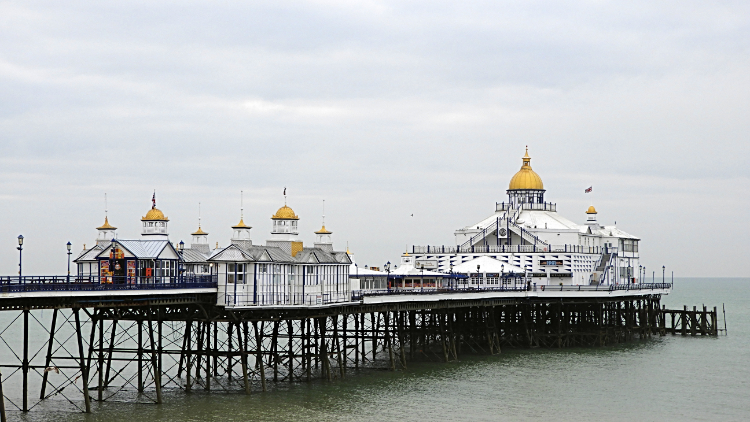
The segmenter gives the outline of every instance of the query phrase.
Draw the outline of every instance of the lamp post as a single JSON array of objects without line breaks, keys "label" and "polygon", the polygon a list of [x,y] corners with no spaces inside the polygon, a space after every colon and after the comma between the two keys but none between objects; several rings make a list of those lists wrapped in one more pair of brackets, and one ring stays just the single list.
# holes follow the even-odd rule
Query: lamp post
[{"label": "lamp post", "polygon": [[501,275],[500,280],[501,286],[503,289],[505,285],[504,280],[504,264],[501,264]]},{"label": "lamp post", "polygon": [[477,288],[480,288],[480,283],[479,281],[481,276],[480,271],[480,266],[478,263],[477,268]]},{"label": "lamp post", "polygon": [[24,237],[20,234],[17,239],[18,239],[18,244],[20,245],[16,248],[19,250],[19,272],[18,270],[19,278],[19,284],[21,283],[22,277],[22,248]]},{"label": "lamp post", "polygon": [[642,265],[639,265],[639,273],[638,277],[639,279],[639,283],[643,284],[642,269]]},{"label": "lamp post", "polygon": [[[183,265],[184,259],[183,260],[184,245],[185,247],[184,241],[181,240],[178,245],[178,249],[180,257],[181,258],[179,263],[177,264],[179,265],[178,270],[178,282],[181,282],[183,277],[184,269],[184,263]],[[236,283],[235,285],[235,291],[236,289]],[[235,300],[236,298],[236,292],[235,294]]]},{"label": "lamp post", "polygon": [[665,283],[665,266],[662,267],[663,271],[663,278],[662,283]]},{"label": "lamp post", "polygon": [[449,288],[453,287],[452,284],[456,281],[453,277],[453,265],[451,262],[449,265],[450,270],[449,272],[451,276],[451,279],[449,279]]},{"label": "lamp post", "polygon": [[71,242],[67,242],[66,246],[67,250],[68,259],[67,266],[67,281],[68,285],[70,281],[70,263],[71,257],[72,251],[71,253],[72,246]]},{"label": "lamp post", "polygon": [[422,263],[420,264],[421,274],[421,279],[420,284],[421,284],[420,288],[420,292],[423,292],[424,283],[424,279],[423,275],[424,271],[424,263]]},{"label": "lamp post", "polygon": [[385,271],[386,269],[387,275],[386,284],[388,292],[390,292],[391,288],[390,281],[390,266],[391,264],[389,260],[384,266]]}]

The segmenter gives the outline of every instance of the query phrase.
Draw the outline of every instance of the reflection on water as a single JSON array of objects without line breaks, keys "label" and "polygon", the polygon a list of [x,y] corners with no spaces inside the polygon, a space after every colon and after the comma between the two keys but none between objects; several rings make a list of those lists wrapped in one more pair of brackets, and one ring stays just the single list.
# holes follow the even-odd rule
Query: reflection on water
[{"label": "reflection on water", "polygon": [[[461,362],[445,363],[410,362],[408,370],[396,372],[377,370],[349,372],[346,379],[328,383],[319,381],[292,385],[280,383],[272,391],[245,396],[241,393],[165,392],[165,404],[94,403],[94,414],[86,415],[48,410],[35,411],[23,418],[31,421],[52,420],[128,421],[245,421],[249,420],[342,421],[442,421],[465,420],[488,421],[579,421],[586,420],[625,421],[746,420],[750,414],[750,372],[747,366],[750,326],[750,279],[723,279],[715,281],[696,279],[678,279],[675,293],[662,301],[670,308],[697,305],[727,305],[729,336],[718,338],[666,337],[607,348],[547,350],[505,350],[498,356],[462,357]],[[22,416],[13,412],[12,419]]]}]

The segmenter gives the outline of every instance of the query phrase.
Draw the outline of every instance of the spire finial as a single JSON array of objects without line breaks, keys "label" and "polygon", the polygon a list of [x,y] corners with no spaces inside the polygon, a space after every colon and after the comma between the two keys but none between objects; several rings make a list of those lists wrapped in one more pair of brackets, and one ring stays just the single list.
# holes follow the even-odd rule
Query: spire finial
[{"label": "spire finial", "polygon": [[241,190],[241,220],[244,220],[244,192],[245,191]]},{"label": "spire finial", "polygon": [[285,204],[283,205],[286,206],[287,206],[287,199],[286,192],[286,188],[285,186],[283,192]]},{"label": "spire finial", "polygon": [[325,227],[325,199],[323,199],[323,209],[322,222],[322,226]]},{"label": "spire finial", "polygon": [[155,188],[153,193],[152,200],[152,209],[155,209],[156,207],[155,190]]},{"label": "spire finial", "polygon": [[107,219],[108,213],[108,205],[107,194],[106,192],[104,193],[105,199],[105,220]]},{"label": "spire finial", "polygon": [[201,228],[201,204],[199,201],[199,211],[198,209],[199,213],[198,217],[199,223],[199,231]]}]

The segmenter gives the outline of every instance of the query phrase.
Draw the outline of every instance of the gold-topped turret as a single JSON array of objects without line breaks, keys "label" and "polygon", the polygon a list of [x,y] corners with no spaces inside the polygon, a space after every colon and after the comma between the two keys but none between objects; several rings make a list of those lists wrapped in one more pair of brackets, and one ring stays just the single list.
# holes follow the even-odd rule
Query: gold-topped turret
[{"label": "gold-topped turret", "polygon": [[594,206],[593,205],[589,207],[586,212],[588,214],[597,214],[597,212]]},{"label": "gold-topped turret", "polygon": [[169,221],[162,211],[154,207],[147,212],[146,216],[142,217],[141,221]]},{"label": "gold-topped turret", "polygon": [[332,234],[332,232],[327,230],[324,224],[321,229],[319,231],[313,232],[316,234]]},{"label": "gold-topped turret", "polygon": [[528,146],[525,154],[522,158],[523,163],[521,168],[511,179],[508,190],[544,190],[543,183],[540,176],[532,170],[532,168],[530,164],[531,158],[528,153]]},{"label": "gold-topped turret", "polygon": [[117,228],[109,224],[107,215],[106,217],[105,215],[105,221],[103,225],[99,227],[97,227],[97,230],[116,230]]},{"label": "gold-topped turret", "polygon": [[241,219],[239,223],[236,225],[231,227],[234,229],[250,229],[253,227],[247,226],[244,222],[244,220],[241,216]]},{"label": "gold-topped turret", "polygon": [[208,235],[208,233],[202,230],[203,229],[199,226],[198,230],[196,232],[192,233],[193,236],[202,235]]},{"label": "gold-topped turret", "polygon": [[299,218],[290,207],[284,205],[283,207],[279,208],[277,212],[271,217],[274,220],[299,220]]}]

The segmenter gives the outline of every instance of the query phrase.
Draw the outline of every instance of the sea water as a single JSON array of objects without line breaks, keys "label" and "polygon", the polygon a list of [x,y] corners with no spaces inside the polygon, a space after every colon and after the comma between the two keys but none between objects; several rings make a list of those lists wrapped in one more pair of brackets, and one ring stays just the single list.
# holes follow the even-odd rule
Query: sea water
[{"label": "sea water", "polygon": [[497,356],[462,356],[458,363],[408,362],[408,369],[394,372],[382,370],[348,371],[346,379],[291,384],[281,383],[266,393],[254,392],[249,396],[239,393],[165,391],[163,405],[92,401],[93,413],[89,415],[47,408],[33,411],[24,416],[17,412],[9,413],[11,420],[100,421],[108,422],[167,421],[540,421],[748,421],[750,415],[750,278],[718,279],[677,278],[673,292],[661,300],[669,309],[681,309],[683,305],[718,307],[720,325],[723,329],[722,303],[726,308],[728,335],[716,337],[664,336],[611,347],[519,350],[505,349]]}]

